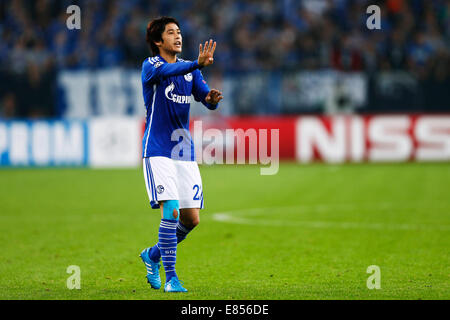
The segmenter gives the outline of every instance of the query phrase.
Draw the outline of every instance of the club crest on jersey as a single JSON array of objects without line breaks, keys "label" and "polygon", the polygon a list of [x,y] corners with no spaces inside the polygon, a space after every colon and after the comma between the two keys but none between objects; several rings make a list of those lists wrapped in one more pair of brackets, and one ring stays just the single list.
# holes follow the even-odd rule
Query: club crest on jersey
[{"label": "club crest on jersey", "polygon": [[159,185],[157,188],[157,193],[160,194],[164,193],[165,189],[162,185]]},{"label": "club crest on jersey", "polygon": [[174,103],[183,104],[190,104],[191,102],[191,96],[188,96],[178,95],[174,93],[173,92],[175,88],[175,84],[172,82],[165,90],[165,94],[167,99],[174,102]]},{"label": "club crest on jersey", "polygon": [[184,75],[184,77],[187,82],[191,82],[193,80],[193,76],[192,73],[187,73],[189,74]]}]

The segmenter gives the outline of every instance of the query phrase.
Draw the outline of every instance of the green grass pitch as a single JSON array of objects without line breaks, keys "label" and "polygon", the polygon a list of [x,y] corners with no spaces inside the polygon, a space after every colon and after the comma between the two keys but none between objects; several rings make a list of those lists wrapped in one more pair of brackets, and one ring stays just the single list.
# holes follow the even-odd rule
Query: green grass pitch
[{"label": "green grass pitch", "polygon": [[[206,208],[201,215],[201,225],[178,247],[177,272],[189,290],[188,294],[168,294],[150,289],[145,280],[145,268],[138,256],[142,249],[156,242],[160,216],[159,211],[150,210],[141,169],[118,170],[62,169],[19,169],[0,170],[0,299],[305,299],[450,299],[450,163],[436,164],[413,164],[303,165],[284,163],[276,176],[260,176],[257,166],[201,166]],[[81,290],[67,290],[67,269],[71,264],[81,267]],[[378,265],[381,271],[381,290],[369,290],[366,285],[369,265]]]}]

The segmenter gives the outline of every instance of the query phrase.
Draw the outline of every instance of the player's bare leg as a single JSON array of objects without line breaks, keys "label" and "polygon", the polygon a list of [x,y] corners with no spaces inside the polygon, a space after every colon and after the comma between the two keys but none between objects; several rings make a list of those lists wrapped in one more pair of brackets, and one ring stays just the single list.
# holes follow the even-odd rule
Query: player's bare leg
[{"label": "player's bare leg", "polygon": [[177,237],[178,243],[179,243],[185,239],[186,239],[187,235],[200,223],[200,209],[196,208],[191,208],[187,209],[181,209],[180,212],[180,219],[177,226]]},{"label": "player's bare leg", "polygon": [[200,209],[196,208],[192,208],[188,209],[181,209],[180,212],[180,220],[182,224],[192,229],[196,227],[200,222]]}]

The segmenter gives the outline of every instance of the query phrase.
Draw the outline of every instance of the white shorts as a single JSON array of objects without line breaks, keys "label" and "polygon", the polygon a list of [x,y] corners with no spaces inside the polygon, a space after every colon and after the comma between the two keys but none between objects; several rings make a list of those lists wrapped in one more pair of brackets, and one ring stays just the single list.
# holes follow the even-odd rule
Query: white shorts
[{"label": "white shorts", "polygon": [[203,209],[203,195],[202,182],[198,164],[194,162],[174,160],[166,157],[152,157],[143,159],[143,169],[146,187],[152,209],[159,209],[159,202],[169,200],[178,200],[180,205],[180,209],[191,208],[196,208]]}]

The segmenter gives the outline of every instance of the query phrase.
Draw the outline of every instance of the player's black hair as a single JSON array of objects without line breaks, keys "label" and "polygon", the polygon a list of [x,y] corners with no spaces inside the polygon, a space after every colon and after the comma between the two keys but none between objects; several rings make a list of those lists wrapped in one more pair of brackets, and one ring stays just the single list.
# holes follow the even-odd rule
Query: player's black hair
[{"label": "player's black hair", "polygon": [[164,32],[166,25],[170,23],[175,23],[180,29],[180,24],[175,18],[171,17],[164,16],[155,19],[150,22],[147,27],[146,37],[146,41],[150,47],[154,57],[159,54],[159,49],[154,42],[162,41],[162,33]]}]

